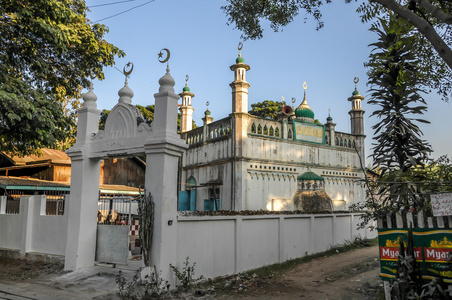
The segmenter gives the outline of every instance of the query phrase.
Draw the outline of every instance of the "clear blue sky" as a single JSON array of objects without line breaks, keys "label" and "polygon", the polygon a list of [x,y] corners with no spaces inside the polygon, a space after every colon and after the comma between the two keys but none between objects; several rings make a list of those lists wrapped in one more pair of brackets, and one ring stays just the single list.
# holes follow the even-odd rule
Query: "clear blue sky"
[{"label": "clear blue sky", "polygon": [[[194,121],[201,126],[207,100],[214,121],[228,116],[231,111],[231,89],[229,85],[233,80],[233,73],[228,67],[234,64],[238,53],[237,46],[240,40],[241,32],[226,25],[227,19],[220,8],[225,1],[199,0],[156,0],[148,4],[115,17],[99,22],[108,26],[110,31],[106,39],[126,52],[127,56],[117,60],[116,67],[121,70],[128,61],[134,62],[134,69],[129,79],[129,86],[134,92],[133,103],[145,106],[155,103],[153,95],[158,91],[158,79],[165,74],[166,65],[158,62],[157,55],[163,47],[171,51],[170,65],[171,73],[176,82],[175,89],[179,94],[185,84],[185,75],[190,77],[188,84],[195,96],[192,101],[194,109]],[[357,3],[345,4],[340,0],[323,8],[325,27],[317,32],[315,21],[310,17],[304,22],[304,14],[300,15],[281,32],[274,32],[267,26],[263,39],[243,42],[242,56],[251,69],[247,74],[247,80],[250,84],[248,105],[265,100],[280,100],[283,95],[289,105],[293,96],[297,99],[295,107],[299,105],[303,97],[303,81],[307,82],[307,101],[321,123],[326,122],[329,107],[338,132],[350,132],[350,122],[348,112],[351,106],[347,99],[354,90],[353,77],[359,77],[358,89],[364,97],[368,93],[366,70],[363,65],[372,49],[367,46],[378,39],[376,35],[368,31],[370,24],[362,24],[356,11]],[[424,137],[432,144],[434,158],[447,153],[452,158],[452,144],[450,140],[452,124],[449,120],[452,104],[443,102],[435,93],[425,96],[430,108],[425,117],[431,124],[420,124]],[[94,91],[98,98],[97,104],[99,109],[111,109],[118,101],[117,91],[124,85],[124,76],[114,68],[105,68],[106,80],[94,82]],[[92,7],[88,16],[90,20],[97,21],[145,3],[150,0],[137,0],[108,6]],[[366,139],[366,155],[370,154],[373,132],[371,126],[377,121],[375,117],[368,118],[375,107],[364,102]],[[102,4],[116,2],[120,0],[86,0],[88,7]]]}]

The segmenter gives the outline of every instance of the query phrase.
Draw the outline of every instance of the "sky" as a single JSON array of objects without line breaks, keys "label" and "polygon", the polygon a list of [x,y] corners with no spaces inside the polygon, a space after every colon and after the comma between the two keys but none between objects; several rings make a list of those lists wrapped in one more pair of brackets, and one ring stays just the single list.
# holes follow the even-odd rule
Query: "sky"
[{"label": "sky", "polygon": [[[121,1],[117,0],[85,0],[90,10],[87,17],[92,21],[104,24],[110,29],[105,39],[126,52],[126,57],[117,59],[115,67],[104,68],[105,80],[93,82],[98,109],[111,109],[118,101],[118,90],[124,86],[124,75],[119,71],[130,61],[135,65],[127,83],[134,93],[132,103],[146,106],[154,103],[154,94],[158,92],[158,80],[166,73],[166,65],[158,62],[158,53],[164,48],[168,48],[171,54],[169,61],[170,72],[175,81],[175,92],[180,93],[185,85],[185,77],[189,75],[188,85],[195,96],[192,100],[194,111],[194,121],[201,127],[207,100],[214,121],[227,117],[232,112],[232,100],[230,84],[233,80],[233,73],[230,69],[238,55],[237,45],[241,40],[241,32],[227,25],[227,17],[220,8],[226,1],[195,0],[135,0],[112,5],[96,6]],[[248,40],[243,42],[242,56],[251,68],[247,73],[247,80],[250,84],[249,93],[249,105],[266,100],[281,101],[283,96],[288,105],[292,105],[291,99],[296,97],[295,108],[303,100],[303,82],[307,83],[307,102],[320,122],[325,123],[330,109],[337,131],[350,133],[350,119],[348,113],[352,104],[347,100],[355,89],[354,76],[359,78],[357,88],[366,98],[368,91],[365,63],[372,49],[369,45],[377,40],[377,35],[369,31],[370,23],[362,24],[356,11],[357,3],[346,4],[342,1],[335,1],[322,9],[324,28],[316,30],[316,21],[302,13],[280,32],[275,32],[265,23],[264,36],[261,40]],[[450,141],[452,122],[447,121],[451,113],[451,104],[443,101],[433,92],[425,96],[429,109],[424,118],[432,124],[419,124],[426,140],[431,144],[434,151],[432,159],[446,154],[452,158],[452,145]],[[377,107],[367,104],[365,99],[361,107],[365,110],[366,157],[371,153],[373,131],[370,127],[378,121],[376,117],[368,118]],[[144,4],[136,9],[132,8]]]}]

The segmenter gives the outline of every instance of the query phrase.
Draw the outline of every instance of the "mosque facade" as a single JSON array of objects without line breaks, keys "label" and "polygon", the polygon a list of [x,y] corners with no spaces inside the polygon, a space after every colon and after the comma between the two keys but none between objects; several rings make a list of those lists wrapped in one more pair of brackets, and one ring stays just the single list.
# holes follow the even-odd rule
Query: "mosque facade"
[{"label": "mosque facade", "polygon": [[314,120],[314,113],[306,100],[306,87],[303,101],[293,112],[290,106],[285,106],[275,119],[262,118],[248,113],[248,92],[250,85],[246,80],[246,74],[250,69],[239,52],[236,63],[230,67],[235,79],[230,85],[232,89],[232,112],[228,117],[214,122],[210,111],[206,110],[202,126],[192,129],[193,109],[191,102],[194,95],[186,84],[181,93],[182,103],[179,109],[181,113],[181,135],[189,146],[181,159],[180,168],[180,188],[178,210],[297,210],[301,207],[294,200],[297,190],[297,178],[307,172],[316,174],[323,179],[322,187],[331,200],[334,210],[346,210],[351,205],[365,200],[365,189],[362,183],[364,176],[360,160],[365,158],[364,147],[365,138],[363,120],[364,111],[361,107],[362,97],[356,87],[348,101],[351,103],[350,117],[351,133],[337,132],[333,120],[330,115],[324,125]]}]

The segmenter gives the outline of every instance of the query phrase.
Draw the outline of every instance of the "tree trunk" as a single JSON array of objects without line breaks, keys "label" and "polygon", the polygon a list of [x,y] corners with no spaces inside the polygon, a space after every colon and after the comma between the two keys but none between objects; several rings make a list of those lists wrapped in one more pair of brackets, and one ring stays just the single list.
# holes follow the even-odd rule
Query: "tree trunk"
[{"label": "tree trunk", "polygon": [[415,26],[419,31],[432,45],[439,55],[452,70],[452,51],[450,48],[430,24],[413,12],[402,6],[393,0],[370,0],[370,2],[378,3],[388,9],[392,11],[401,17],[405,19]]}]

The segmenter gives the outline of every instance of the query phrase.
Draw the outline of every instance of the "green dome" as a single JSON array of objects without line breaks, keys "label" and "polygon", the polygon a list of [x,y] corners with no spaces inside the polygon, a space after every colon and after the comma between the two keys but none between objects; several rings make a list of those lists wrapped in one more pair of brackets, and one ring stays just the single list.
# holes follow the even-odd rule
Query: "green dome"
[{"label": "green dome", "polygon": [[309,171],[306,172],[302,174],[297,177],[297,180],[310,180],[325,181],[323,180],[325,179],[318,175],[313,172]]},{"label": "green dome", "polygon": [[309,118],[314,119],[314,112],[307,106],[308,107],[303,107],[299,106],[295,111],[295,114],[297,118]]},{"label": "green dome", "polygon": [[330,116],[327,117],[327,122],[329,122],[333,120],[334,119]]},{"label": "green dome", "polygon": [[183,89],[183,92],[190,92],[190,88],[187,86],[186,85]]},{"label": "green dome", "polygon": [[359,91],[355,89],[352,94],[353,96],[358,95],[360,95],[360,92]]},{"label": "green dome", "polygon": [[205,115],[211,115],[211,113],[208,109],[205,111]]},{"label": "green dome", "polygon": [[236,62],[237,64],[242,63],[244,63],[244,58],[240,56],[236,59]]}]

